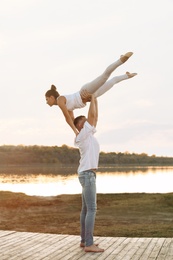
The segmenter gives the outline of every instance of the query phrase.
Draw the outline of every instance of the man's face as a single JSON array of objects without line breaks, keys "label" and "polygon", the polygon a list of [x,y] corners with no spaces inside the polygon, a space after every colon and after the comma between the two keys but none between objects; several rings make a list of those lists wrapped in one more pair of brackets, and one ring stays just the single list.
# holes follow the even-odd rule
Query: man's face
[{"label": "man's face", "polygon": [[81,119],[78,123],[77,125],[77,129],[80,131],[83,127],[86,120],[86,117],[85,117],[81,118]]}]

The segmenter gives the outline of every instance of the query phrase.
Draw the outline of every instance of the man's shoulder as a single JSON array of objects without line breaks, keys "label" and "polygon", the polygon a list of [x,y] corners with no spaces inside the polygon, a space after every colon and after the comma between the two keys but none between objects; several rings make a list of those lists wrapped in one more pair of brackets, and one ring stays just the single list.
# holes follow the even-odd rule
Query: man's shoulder
[{"label": "man's shoulder", "polygon": [[91,129],[96,128],[93,126],[86,120],[84,124],[84,127]]},{"label": "man's shoulder", "polygon": [[82,129],[81,130],[79,134],[80,135],[81,133],[81,135],[89,133],[93,133],[92,134],[96,132],[96,128],[90,124],[88,123],[90,122],[86,121],[85,122]]},{"label": "man's shoulder", "polygon": [[81,141],[83,140],[87,140],[85,139],[91,135],[93,135],[96,131],[95,127],[90,125],[87,121],[86,121],[83,126],[83,127],[80,131],[76,138],[75,137],[75,141],[76,143]]}]

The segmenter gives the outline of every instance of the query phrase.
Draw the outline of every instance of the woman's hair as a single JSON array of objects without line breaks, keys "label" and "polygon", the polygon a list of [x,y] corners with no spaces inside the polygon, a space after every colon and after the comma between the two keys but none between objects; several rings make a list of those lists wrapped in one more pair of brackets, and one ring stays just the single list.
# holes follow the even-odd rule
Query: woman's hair
[{"label": "woman's hair", "polygon": [[56,89],[56,86],[52,85],[51,84],[51,89],[46,92],[45,95],[47,97],[54,96],[55,99],[60,96],[60,95]]},{"label": "woman's hair", "polygon": [[81,119],[85,118],[86,117],[82,115],[77,117],[74,119],[74,125],[77,126],[77,125]]}]

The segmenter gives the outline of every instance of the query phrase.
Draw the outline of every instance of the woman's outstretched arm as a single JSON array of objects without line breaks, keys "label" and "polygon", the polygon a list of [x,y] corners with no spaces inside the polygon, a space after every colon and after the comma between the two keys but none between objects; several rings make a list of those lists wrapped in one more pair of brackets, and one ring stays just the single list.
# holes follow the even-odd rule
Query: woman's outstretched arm
[{"label": "woman's outstretched arm", "polygon": [[66,106],[66,102],[65,97],[61,96],[61,98],[60,96],[57,103],[60,108],[61,109],[66,121],[68,124],[72,129],[77,136],[78,132],[73,122],[73,120],[74,116],[72,111],[68,111]]}]

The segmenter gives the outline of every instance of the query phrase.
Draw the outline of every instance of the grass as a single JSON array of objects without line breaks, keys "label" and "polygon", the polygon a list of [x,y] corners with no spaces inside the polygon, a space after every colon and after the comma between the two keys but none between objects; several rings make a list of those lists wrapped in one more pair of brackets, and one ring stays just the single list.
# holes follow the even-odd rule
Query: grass
[{"label": "grass", "polygon": [[[97,197],[98,208],[96,218],[94,236],[109,236],[118,237],[122,236],[129,237],[173,237],[173,193],[161,194],[133,193],[131,194],[126,193],[122,194],[98,194]],[[0,195],[0,230],[11,230],[31,232],[51,233],[75,235],[79,235],[80,231],[80,227],[79,218],[81,206],[81,195],[64,195],[52,197],[48,197],[28,196],[22,193],[2,192],[1,190]]]}]

